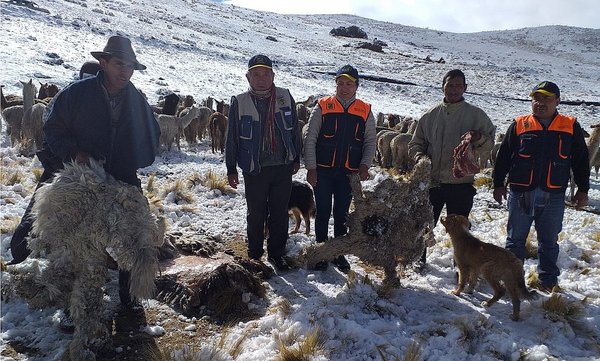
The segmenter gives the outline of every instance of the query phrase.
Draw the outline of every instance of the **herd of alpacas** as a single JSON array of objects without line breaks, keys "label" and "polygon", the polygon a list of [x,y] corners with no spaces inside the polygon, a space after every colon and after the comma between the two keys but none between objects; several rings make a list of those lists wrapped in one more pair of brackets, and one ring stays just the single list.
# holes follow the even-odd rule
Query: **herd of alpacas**
[{"label": "herd of alpacas", "polygon": [[[42,257],[18,266],[27,268],[15,274],[11,287],[17,294],[27,299],[30,305],[37,308],[55,306],[68,310],[75,326],[73,338],[64,359],[92,361],[111,342],[104,306],[102,286],[106,283],[109,259],[116,262],[119,269],[131,271],[130,294],[139,300],[162,294],[156,277],[161,266],[159,262],[159,247],[164,246],[166,222],[137,188],[115,180],[94,160],[89,166],[68,164],[53,180],[36,191],[33,212],[35,217],[33,238],[29,245],[34,255]],[[383,268],[385,272],[384,284],[399,285],[397,267],[417,259],[422,253],[423,248],[433,243],[431,208],[427,206],[430,162],[423,159],[416,163],[408,157],[408,144],[418,123],[415,118],[393,114],[377,113],[377,162],[382,168],[395,170],[396,175],[382,182],[371,192],[362,190],[358,181],[353,179],[354,209],[349,218],[350,229],[358,230],[328,242],[307,247],[295,262],[309,266],[325,258],[332,259],[340,252],[357,255],[363,261]],[[159,150],[170,151],[174,142],[181,151],[181,137],[191,146],[210,136],[212,153],[224,152],[227,123],[228,104],[210,97],[198,103],[189,95],[182,97],[170,93],[152,107],[161,131]],[[21,82],[23,89],[22,97],[0,93],[2,118],[12,145],[25,155],[31,155],[42,148],[44,115],[52,98],[60,90],[54,85],[40,83],[39,93],[33,81]],[[590,153],[590,168],[594,167],[597,175],[600,164],[600,125],[593,126],[588,141]],[[309,114],[316,103],[316,96],[297,103],[298,122],[304,136],[307,130]],[[477,155],[481,169],[493,164],[501,139],[500,134],[491,152]],[[192,306],[197,295],[188,290],[186,301]],[[391,213],[387,204],[406,204]],[[207,289],[219,276],[212,276],[201,289]],[[169,294],[171,298],[181,301],[181,296]],[[63,207],[66,203],[75,207]]]}]

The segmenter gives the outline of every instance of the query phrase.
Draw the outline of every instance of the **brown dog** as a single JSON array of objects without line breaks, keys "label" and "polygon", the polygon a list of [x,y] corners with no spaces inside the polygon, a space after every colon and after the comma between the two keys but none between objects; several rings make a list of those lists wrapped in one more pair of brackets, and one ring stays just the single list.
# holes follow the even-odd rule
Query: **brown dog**
[{"label": "brown dog", "polygon": [[468,294],[472,292],[480,274],[490,285],[494,291],[494,295],[489,299],[482,302],[482,306],[487,307],[492,305],[508,291],[512,301],[513,311],[510,319],[517,321],[520,315],[520,296],[527,299],[531,299],[538,295],[535,291],[528,291],[524,281],[524,273],[521,261],[511,252],[498,246],[481,241],[469,232],[469,221],[465,216],[451,214],[446,217],[442,217],[441,221],[450,236],[454,249],[454,258],[459,271],[458,287],[451,292],[458,297],[469,280]]}]

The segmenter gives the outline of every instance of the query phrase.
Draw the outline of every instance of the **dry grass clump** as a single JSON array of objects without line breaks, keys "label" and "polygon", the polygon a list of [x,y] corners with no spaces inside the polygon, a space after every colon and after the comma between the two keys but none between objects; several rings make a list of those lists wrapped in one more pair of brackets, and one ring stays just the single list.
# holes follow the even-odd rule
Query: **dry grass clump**
[{"label": "dry grass clump", "polygon": [[190,184],[186,181],[181,179],[176,179],[173,183],[169,184],[163,189],[162,194],[164,198],[171,194],[173,195],[173,202],[176,204],[191,204],[195,201],[193,193],[191,192],[191,188]]},{"label": "dry grass clump", "polygon": [[485,176],[479,176],[481,177],[477,177],[474,181],[473,186],[477,188],[486,187],[490,189],[493,188],[493,180],[491,177]]},{"label": "dry grass clump", "polygon": [[296,343],[297,336],[292,337],[292,340],[285,342],[281,339],[278,340],[278,348],[280,353],[276,359],[278,361],[310,361],[312,357],[324,351],[324,346],[326,341],[326,337],[319,327],[317,326],[305,336],[303,340],[295,347],[291,347],[292,344]]},{"label": "dry grass clump", "polygon": [[44,169],[43,168],[35,167],[31,169],[35,182],[38,183],[39,183],[41,177],[44,171]]},{"label": "dry grass clump", "polygon": [[153,173],[148,176],[145,188],[147,194],[148,193],[150,195],[155,195],[157,190],[156,185],[156,174]]},{"label": "dry grass clump", "polygon": [[394,357],[389,360],[386,356],[385,349],[384,345],[380,345],[376,346],[378,352],[380,356],[382,361],[394,360],[397,361],[419,361],[421,358],[421,346],[418,341],[412,340],[408,346],[405,352],[403,357],[401,358],[395,355],[391,355]]},{"label": "dry grass clump", "polygon": [[20,222],[20,217],[18,216],[13,216],[11,217],[5,218],[5,217],[0,220],[0,234],[14,233],[14,232],[16,228]]},{"label": "dry grass clump", "polygon": [[209,189],[212,190],[218,189],[223,194],[231,194],[236,192],[236,190],[229,186],[228,180],[226,175],[223,175],[212,170],[209,170],[204,176],[200,178],[200,183]]},{"label": "dry grass clump", "polygon": [[8,172],[4,171],[0,172],[0,183],[7,186],[12,186],[16,184],[21,184],[25,180],[25,176],[23,174],[20,170],[15,170],[17,171],[10,171]]},{"label": "dry grass clump", "polygon": [[270,310],[271,313],[280,313],[286,316],[290,315],[292,311],[292,306],[291,302],[287,299],[280,299]]},{"label": "dry grass clump", "polygon": [[537,259],[538,257],[538,247],[537,242],[533,243],[533,238],[530,232],[530,234],[527,238],[525,244],[525,258],[528,259]]},{"label": "dry grass clump", "polygon": [[545,311],[547,316],[554,321],[565,321],[571,324],[577,324],[581,319],[584,314],[584,309],[582,303],[585,302],[585,298],[582,302],[577,301],[570,301],[558,294],[553,293],[549,299],[542,302],[542,307]]}]

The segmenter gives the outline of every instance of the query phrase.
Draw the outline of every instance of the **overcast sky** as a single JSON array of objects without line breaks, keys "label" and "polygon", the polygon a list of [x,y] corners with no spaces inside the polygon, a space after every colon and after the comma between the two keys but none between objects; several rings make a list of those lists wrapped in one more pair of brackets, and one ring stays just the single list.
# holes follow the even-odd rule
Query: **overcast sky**
[{"label": "overcast sky", "polygon": [[446,0],[286,0],[282,1],[264,0],[225,0],[224,2],[248,8],[290,14],[351,14],[406,25],[455,32],[473,32],[491,30],[502,30],[547,25],[566,25],[599,29],[600,25],[599,5],[596,0]]}]

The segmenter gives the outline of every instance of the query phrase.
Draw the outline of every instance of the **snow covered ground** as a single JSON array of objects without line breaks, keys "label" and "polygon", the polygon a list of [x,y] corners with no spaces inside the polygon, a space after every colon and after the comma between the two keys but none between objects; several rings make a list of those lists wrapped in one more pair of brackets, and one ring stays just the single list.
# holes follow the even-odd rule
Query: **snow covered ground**
[{"label": "snow covered ground", "polygon": [[[116,33],[131,37],[140,61],[149,68],[134,74],[132,82],[146,93],[151,104],[169,90],[203,99],[210,95],[224,101],[246,89],[245,71],[248,58],[261,52],[274,59],[277,85],[289,88],[297,101],[335,91],[331,73],[347,62],[357,67],[362,74],[385,77],[417,84],[403,85],[363,80],[359,88],[359,97],[373,104],[373,112],[396,113],[417,117],[441,99],[440,78],[452,67],[464,70],[469,86],[466,99],[485,110],[503,133],[514,116],[529,112],[529,103],[524,101],[531,87],[543,79],[557,82],[565,100],[600,101],[600,30],[554,26],[495,32],[460,34],[422,29],[346,15],[282,15],[260,12],[203,0],[39,0],[38,5],[49,10],[50,14],[4,3],[0,6],[3,36],[0,40],[0,81],[6,94],[21,93],[20,82],[31,78],[64,86],[77,77],[81,63],[92,58],[89,52],[102,49],[108,37]],[[322,351],[313,356],[312,360],[402,360],[412,342],[418,343],[422,360],[600,360],[600,218],[595,214],[567,208],[560,240],[560,283],[564,298],[582,306],[584,313],[577,323],[548,315],[541,306],[545,298],[522,304],[522,322],[510,321],[510,302],[506,298],[487,310],[479,304],[491,291],[484,285],[473,296],[457,297],[450,294],[455,282],[449,238],[441,226],[435,229],[437,244],[429,250],[429,267],[422,275],[407,269],[400,288],[384,298],[376,293],[380,278],[351,255],[352,270],[375,280],[375,285],[351,282],[333,267],[323,273],[299,269],[276,276],[268,281],[268,295],[254,306],[271,310],[253,320],[234,324],[224,337],[223,351],[230,350],[237,341],[243,340],[235,360],[277,360],[279,339],[300,340],[318,326],[327,338]],[[60,310],[31,310],[23,300],[15,297],[2,300],[0,354],[3,360],[56,360],[68,344],[71,336],[57,331]],[[200,185],[191,189],[196,199],[194,212],[165,198],[164,204],[171,230],[225,240],[245,234],[245,193],[243,183],[236,194],[224,195]],[[2,225],[0,256],[10,260],[9,244],[12,232],[29,201],[36,183],[31,170],[40,163],[22,156],[12,147],[3,127],[0,136],[0,214]],[[207,141],[199,145],[162,153],[151,166],[141,171],[144,184],[149,174],[156,174],[159,189],[194,174],[226,173],[221,154],[212,154]],[[486,242],[504,245],[507,209],[495,206],[490,189],[480,187],[471,216],[472,232]],[[158,338],[174,334],[187,335],[188,344],[199,350],[216,342],[185,326],[171,327],[167,321],[175,312],[155,301],[149,301],[145,308],[163,316],[144,330]],[[387,42],[383,54],[353,47],[359,40],[329,36],[332,27],[356,25],[365,30],[370,38]],[[560,106],[559,111],[577,116],[585,129],[600,122],[600,108],[592,105]],[[287,245],[288,254],[295,255],[315,238],[292,234]],[[600,210],[600,181],[591,175],[590,207]],[[289,314],[276,310],[284,299],[292,305]],[[7,180],[19,171],[22,180],[12,185]],[[526,260],[526,273],[535,268],[535,260]],[[434,60],[444,57],[445,63],[426,62],[427,55]],[[305,172],[302,168],[294,179],[305,180]],[[199,320],[180,318],[186,324],[196,324]],[[124,355],[128,345],[116,345]],[[3,282],[11,276],[3,271]],[[110,305],[119,304],[113,296]]]}]

